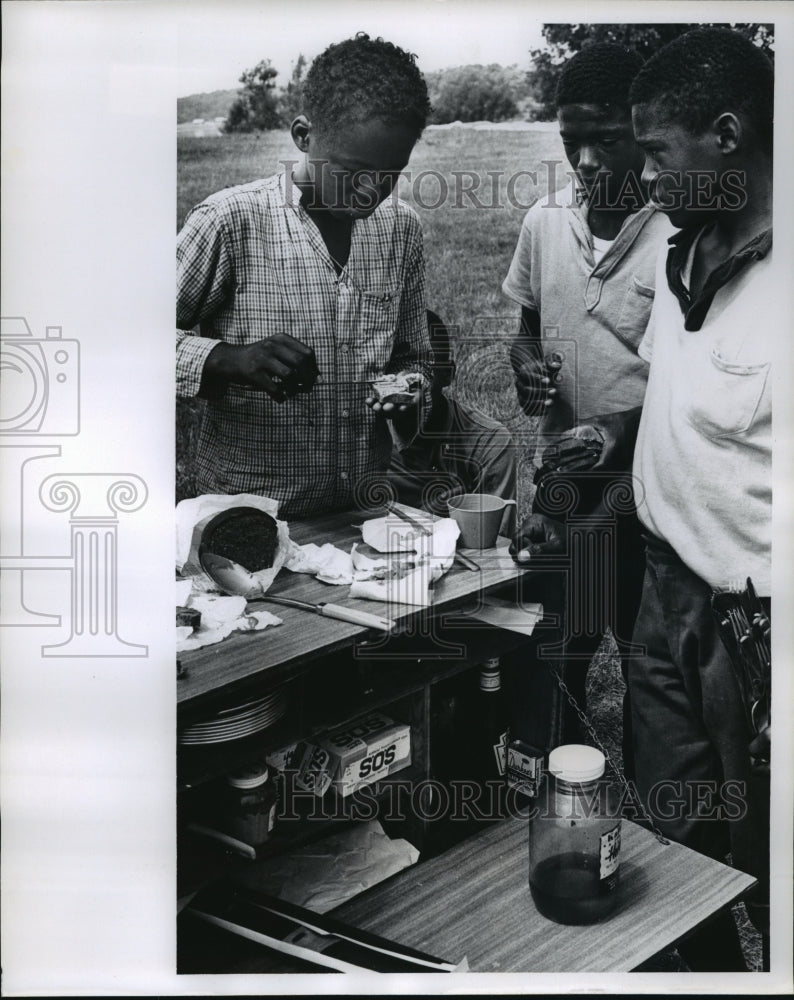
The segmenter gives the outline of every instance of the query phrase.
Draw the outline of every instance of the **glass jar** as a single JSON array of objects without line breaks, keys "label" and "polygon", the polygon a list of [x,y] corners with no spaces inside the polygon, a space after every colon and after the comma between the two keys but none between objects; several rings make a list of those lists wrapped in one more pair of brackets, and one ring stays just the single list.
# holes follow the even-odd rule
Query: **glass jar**
[{"label": "glass jar", "polygon": [[254,847],[261,846],[267,839],[273,828],[277,798],[274,783],[270,777],[268,766],[256,763],[229,774],[226,780],[226,787],[224,815],[224,829],[232,836],[241,841]]},{"label": "glass jar", "polygon": [[539,912],[555,922],[565,924],[586,924],[598,921],[614,910],[618,900],[618,877],[621,825],[614,792],[603,780],[605,756],[593,746],[571,744],[556,748],[549,755],[548,767],[541,784],[536,808],[530,821],[529,850],[529,883],[532,897]]}]

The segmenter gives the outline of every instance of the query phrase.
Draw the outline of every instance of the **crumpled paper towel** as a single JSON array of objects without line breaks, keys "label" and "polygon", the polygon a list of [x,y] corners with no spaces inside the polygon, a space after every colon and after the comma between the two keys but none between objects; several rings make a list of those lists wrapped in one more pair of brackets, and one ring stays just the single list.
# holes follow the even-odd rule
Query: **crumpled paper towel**
[{"label": "crumpled paper towel", "polygon": [[322,582],[334,585],[349,585],[353,580],[353,561],[350,554],[346,553],[329,542],[319,546],[314,543],[298,545],[293,542],[288,556],[284,564],[285,568],[293,572],[311,574]]},{"label": "crumpled paper towel", "polygon": [[430,589],[432,570],[428,563],[422,563],[405,575],[377,580],[354,581],[350,589],[350,597],[373,600],[388,604],[406,604],[426,607],[432,605],[432,593]]},{"label": "crumpled paper towel", "polygon": [[393,574],[395,567],[400,565],[413,566],[412,554],[407,552],[403,561],[398,561],[393,557],[372,558],[360,550],[358,543],[354,543],[351,549],[351,559],[353,564],[354,580],[361,581],[373,579],[384,579]]},{"label": "crumpled paper towel", "polygon": [[460,534],[459,525],[452,518],[421,519],[421,512],[414,512],[411,516],[433,532],[429,535],[423,534],[409,524],[393,515],[366,521],[361,528],[363,541],[379,552],[399,551],[416,552],[419,561],[426,560],[433,570],[432,579],[437,579],[451,568],[454,558],[457,540]]},{"label": "crumpled paper towel", "polygon": [[374,600],[389,604],[401,604],[428,606],[432,603],[431,583],[445,574],[453,563],[457,539],[460,533],[458,524],[449,518],[426,522],[433,535],[424,535],[405,522],[393,516],[366,521],[362,526],[362,540],[378,552],[402,551],[415,554],[412,567],[404,561],[392,564],[391,569],[381,573],[374,568],[379,561],[371,560],[370,572],[355,572],[350,597]]},{"label": "crumpled paper towel", "polygon": [[[263,629],[270,625],[278,625],[282,623],[282,619],[265,611],[246,613],[247,600],[243,597],[231,596],[219,596],[214,594],[193,592],[182,604],[201,612],[201,624],[195,631],[188,626],[177,626],[177,652],[181,653],[219,642],[234,631],[247,631]],[[190,581],[179,581],[183,584]],[[179,597],[179,583],[177,593]]]},{"label": "crumpled paper towel", "polygon": [[416,863],[420,853],[407,840],[390,839],[384,832],[378,819],[366,823],[356,823],[335,834],[267,861],[261,862],[235,876],[235,882],[249,888],[253,888],[320,913],[324,913],[396,873]]},{"label": "crumpled paper towel", "polygon": [[[198,550],[204,525],[213,516],[232,507],[255,507],[276,518],[278,510],[278,502],[270,498],[252,494],[207,494],[194,498],[190,498],[180,501],[176,508],[176,568],[183,576],[192,578],[194,591],[218,591],[218,586],[203,570],[199,561]],[[261,585],[263,592],[267,590],[295,547],[290,540],[287,522],[277,520],[278,543],[273,566],[251,574]]]}]

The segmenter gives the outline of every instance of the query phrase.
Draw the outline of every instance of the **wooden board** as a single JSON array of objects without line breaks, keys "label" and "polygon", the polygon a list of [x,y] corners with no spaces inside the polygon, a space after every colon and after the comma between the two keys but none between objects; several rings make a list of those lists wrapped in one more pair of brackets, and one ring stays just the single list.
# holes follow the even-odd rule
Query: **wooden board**
[{"label": "wooden board", "polygon": [[598,924],[575,927],[554,923],[537,913],[528,888],[528,824],[526,819],[509,819],[467,840],[438,857],[407,870],[332,911],[335,917],[398,942],[459,962],[465,954],[472,972],[626,972],[675,942],[735,900],[756,882],[752,877],[676,844],[661,845],[652,834],[627,820],[623,822],[618,910]]},{"label": "wooden board", "polygon": [[[221,688],[233,689],[255,676],[278,666],[280,675],[289,676],[290,668],[353,645],[367,637],[374,652],[386,634],[373,633],[358,626],[330,619],[302,610],[263,604],[263,608],[283,619],[282,625],[257,632],[233,634],[221,642],[179,656],[180,664],[188,674],[177,683],[177,696],[180,707],[199,700]],[[395,619],[401,632],[409,631],[420,619],[437,618],[467,604],[474,605],[480,594],[519,580],[527,571],[512,562],[508,552],[509,540],[501,538],[497,547],[482,553],[464,549],[482,566],[482,572],[472,572],[456,563],[435,588],[433,608],[429,609],[348,598],[350,587],[326,585],[307,575],[281,570],[271,589],[272,593],[314,603],[329,601]],[[329,541],[346,551],[362,536],[352,524],[368,516],[354,511],[290,525],[291,537],[300,544],[312,541],[321,544]]]}]

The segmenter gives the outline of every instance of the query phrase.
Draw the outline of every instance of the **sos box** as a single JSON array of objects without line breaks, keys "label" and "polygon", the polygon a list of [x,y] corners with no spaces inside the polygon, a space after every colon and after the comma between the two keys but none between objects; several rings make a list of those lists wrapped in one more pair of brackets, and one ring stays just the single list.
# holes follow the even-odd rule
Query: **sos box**
[{"label": "sos box", "polygon": [[318,746],[330,755],[329,771],[333,786],[341,795],[346,796],[364,785],[373,783],[411,764],[410,726],[396,722],[380,713],[372,713],[344,727],[331,731],[317,741]]},{"label": "sos box", "polygon": [[395,722],[381,713],[373,712],[345,726],[328,732],[312,741],[293,744],[267,756],[267,762],[280,771],[295,770],[297,786],[321,796],[331,787],[344,797],[363,786],[374,783],[411,764],[410,726]]},{"label": "sos box", "polygon": [[324,795],[331,783],[329,768],[330,757],[327,751],[314,744],[301,741],[297,743],[290,744],[266,756],[266,762],[277,771],[283,773],[289,771],[294,772],[295,785],[301,789],[312,792],[318,796]]}]

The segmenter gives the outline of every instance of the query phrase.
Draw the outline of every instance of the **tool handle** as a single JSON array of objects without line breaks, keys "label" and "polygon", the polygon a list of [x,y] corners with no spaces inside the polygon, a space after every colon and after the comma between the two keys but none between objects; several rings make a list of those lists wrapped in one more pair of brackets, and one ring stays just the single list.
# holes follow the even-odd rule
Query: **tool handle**
[{"label": "tool handle", "polygon": [[389,511],[408,524],[421,534],[427,536],[433,535],[433,530],[425,525],[416,520],[406,512],[396,506],[391,502],[387,502],[386,507]]},{"label": "tool handle", "polygon": [[456,552],[454,558],[458,562],[466,568],[472,571],[480,571],[481,567],[475,562],[466,556],[459,552]]},{"label": "tool handle", "polygon": [[381,617],[365,612],[330,603],[323,603],[317,605],[318,609],[322,615],[332,618],[369,628],[374,628],[383,631],[391,631],[396,625],[395,621]]}]

